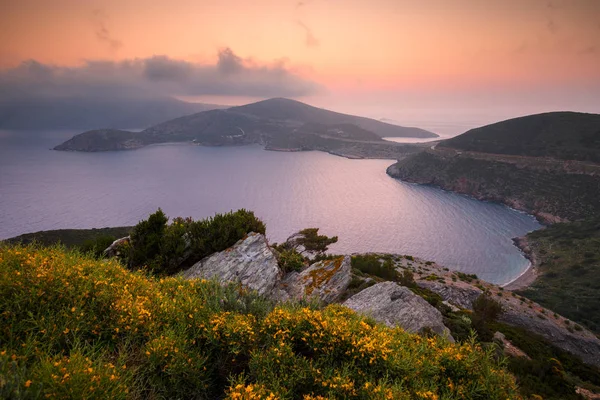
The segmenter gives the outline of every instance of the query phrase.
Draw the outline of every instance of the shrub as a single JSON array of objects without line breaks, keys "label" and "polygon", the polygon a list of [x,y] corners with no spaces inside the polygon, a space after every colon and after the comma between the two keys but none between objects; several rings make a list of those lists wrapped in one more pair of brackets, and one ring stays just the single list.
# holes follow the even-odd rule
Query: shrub
[{"label": "shrub", "polygon": [[231,246],[251,232],[265,234],[265,225],[249,211],[243,209],[233,212],[221,214],[202,220],[194,221],[190,218],[175,218],[171,224],[167,226],[168,218],[160,208],[146,220],[141,221],[134,228],[131,235],[131,243],[127,260],[128,267],[135,270],[145,267],[157,274],[169,275],[179,272],[212,253],[224,250]]},{"label": "shrub", "polygon": [[327,251],[329,245],[338,242],[338,236],[329,237],[325,235],[318,235],[319,228],[307,228],[300,231],[300,235],[297,240],[298,244],[303,246],[309,252],[323,253]]},{"label": "shrub", "polygon": [[374,254],[366,254],[360,255],[352,256],[351,263],[352,267],[362,272],[385,280],[398,282],[401,280],[401,276],[395,268],[393,262],[390,260],[385,260],[382,264],[380,255]]},{"label": "shrub", "polygon": [[50,397],[55,398],[263,398],[302,399],[331,398],[366,399],[401,398],[473,398],[502,399],[519,397],[514,380],[494,359],[491,351],[485,351],[471,340],[460,344],[452,344],[443,339],[422,337],[374,323],[337,304],[321,310],[294,304],[276,306],[236,285],[221,286],[216,282],[169,277],[160,279],[122,268],[117,260],[101,261],[59,248],[13,247],[0,246],[0,398]]},{"label": "shrub", "polygon": [[299,253],[294,249],[285,249],[278,252],[278,264],[284,272],[299,271],[305,266],[305,258]]},{"label": "shrub", "polygon": [[489,327],[490,323],[494,322],[498,316],[502,311],[502,307],[499,303],[488,296],[489,295],[481,294],[473,303],[472,325],[479,335],[481,340],[486,341],[491,341],[493,334]]},{"label": "shrub", "polygon": [[84,252],[88,252],[93,254],[96,258],[102,257],[104,250],[110,246],[117,238],[113,236],[103,235],[93,239],[89,239],[85,240],[81,246],[81,250]]}]

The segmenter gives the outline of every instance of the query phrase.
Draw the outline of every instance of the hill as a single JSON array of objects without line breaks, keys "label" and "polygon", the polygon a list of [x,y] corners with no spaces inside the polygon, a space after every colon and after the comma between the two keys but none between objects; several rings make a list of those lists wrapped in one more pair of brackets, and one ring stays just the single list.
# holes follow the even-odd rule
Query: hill
[{"label": "hill", "polygon": [[375,144],[377,148],[384,146],[388,149],[386,155],[392,157],[397,156],[407,146],[382,140],[380,136],[386,134],[398,136],[423,135],[419,137],[435,137],[434,133],[386,124],[378,121],[336,113],[312,107],[302,103],[285,99],[272,99],[240,107],[235,107],[224,110],[210,110],[174,119],[158,124],[138,133],[126,132],[107,135],[105,130],[100,130],[85,132],[56,147],[56,150],[91,151],[103,151],[138,148],[149,144],[171,142],[186,142],[213,146],[261,144],[269,148],[287,150],[317,150],[334,151],[343,147],[348,147],[348,143],[358,143],[364,148],[366,143]]},{"label": "hill", "polygon": [[217,105],[185,102],[170,97],[149,99],[131,98],[103,98],[76,97],[54,98],[28,98],[4,100],[0,101],[0,129],[73,129],[106,128],[145,128],[170,119],[202,111],[225,107]]},{"label": "hill", "polygon": [[230,108],[230,111],[262,118],[280,121],[285,121],[301,123],[313,123],[325,125],[351,124],[372,132],[381,137],[404,137],[427,138],[437,137],[438,135],[419,128],[399,126],[368,118],[356,116],[335,112],[320,108],[314,107],[298,101],[282,98],[274,98],[242,106]]},{"label": "hill", "polygon": [[513,119],[474,129],[454,138],[441,142],[434,148],[407,158],[390,167],[387,172],[393,177],[417,183],[437,185],[445,189],[471,195],[480,199],[502,202],[514,208],[534,214],[543,222],[550,223],[559,221],[591,218],[600,215],[600,122],[600,115],[566,112],[555,112]]},{"label": "hill", "polygon": [[535,261],[539,276],[531,285],[519,293],[567,317],[600,334],[600,297],[597,293],[600,289],[600,276],[598,272],[600,268],[600,217],[580,222],[564,223],[555,224],[545,229],[533,232],[526,236],[525,249]]},{"label": "hill", "polygon": [[559,159],[600,162],[600,115],[571,112],[553,112],[512,119],[473,129],[463,134],[440,143],[439,146],[467,151],[537,157],[551,157]]}]

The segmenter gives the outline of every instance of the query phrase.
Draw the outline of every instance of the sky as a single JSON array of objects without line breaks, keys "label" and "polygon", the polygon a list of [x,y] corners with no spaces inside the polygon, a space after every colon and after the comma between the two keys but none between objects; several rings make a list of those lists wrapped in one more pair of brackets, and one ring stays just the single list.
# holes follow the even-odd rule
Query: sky
[{"label": "sky", "polygon": [[186,100],[228,104],[239,104],[277,96],[294,98],[326,108],[404,123],[464,125],[538,112],[558,110],[600,112],[600,0],[175,0],[0,0],[0,90],[3,97],[76,95],[137,96],[169,95]]}]

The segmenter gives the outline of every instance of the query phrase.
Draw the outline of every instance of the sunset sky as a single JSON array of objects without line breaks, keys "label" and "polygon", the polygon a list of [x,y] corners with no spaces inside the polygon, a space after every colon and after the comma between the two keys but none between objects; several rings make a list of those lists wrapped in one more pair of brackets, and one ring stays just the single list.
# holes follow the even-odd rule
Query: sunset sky
[{"label": "sunset sky", "polygon": [[600,112],[600,1],[594,0],[273,0],[103,0],[0,0],[0,89],[9,95],[70,93],[101,87],[155,94],[160,93],[188,99],[232,104],[276,96],[292,97],[327,108],[381,118],[417,120],[429,114],[476,119],[482,114],[498,117],[561,109]]}]

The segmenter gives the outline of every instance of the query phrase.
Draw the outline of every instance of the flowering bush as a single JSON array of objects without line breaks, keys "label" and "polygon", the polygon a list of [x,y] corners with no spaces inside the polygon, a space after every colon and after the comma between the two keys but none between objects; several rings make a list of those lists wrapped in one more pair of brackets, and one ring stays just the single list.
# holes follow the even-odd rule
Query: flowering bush
[{"label": "flowering bush", "polygon": [[496,399],[519,398],[513,377],[485,351],[472,341],[454,345],[438,338],[424,338],[374,323],[339,305],[332,305],[322,310],[297,304],[276,305],[235,285],[221,286],[214,281],[186,280],[176,277],[161,279],[125,269],[117,260],[100,260],[58,247],[49,248],[0,245],[0,398],[137,398],[322,399],[338,398],[359,399]]}]

